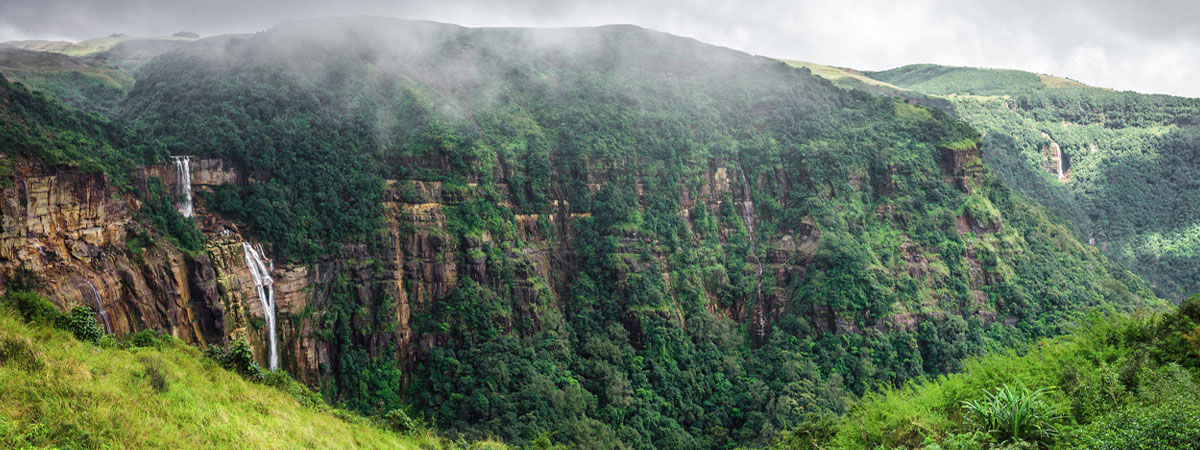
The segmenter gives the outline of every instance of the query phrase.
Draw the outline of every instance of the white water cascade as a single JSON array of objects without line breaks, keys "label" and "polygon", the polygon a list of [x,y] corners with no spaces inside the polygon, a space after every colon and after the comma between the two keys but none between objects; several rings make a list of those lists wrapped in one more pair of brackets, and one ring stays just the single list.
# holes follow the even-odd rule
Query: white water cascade
[{"label": "white water cascade", "polygon": [[98,312],[104,324],[106,333],[112,334],[113,328],[110,317],[105,308],[103,300],[100,294],[91,281],[86,281],[87,285],[92,292],[95,303],[96,303]]},{"label": "white water cascade", "polygon": [[177,172],[179,195],[184,197],[184,201],[179,207],[179,212],[185,217],[192,217],[194,213],[191,183],[189,156],[172,156]]},{"label": "white water cascade", "polygon": [[277,348],[275,304],[273,294],[273,279],[270,274],[273,269],[273,262],[263,257],[261,245],[257,250],[247,242],[243,242],[244,256],[261,302],[268,332],[269,346],[269,370],[279,370],[279,364]]},{"label": "white water cascade", "polygon": [[1060,182],[1065,182],[1066,178],[1064,174],[1063,165],[1063,159],[1061,149],[1059,145],[1053,141],[1051,143],[1051,149],[1054,154],[1057,161],[1057,177]]}]

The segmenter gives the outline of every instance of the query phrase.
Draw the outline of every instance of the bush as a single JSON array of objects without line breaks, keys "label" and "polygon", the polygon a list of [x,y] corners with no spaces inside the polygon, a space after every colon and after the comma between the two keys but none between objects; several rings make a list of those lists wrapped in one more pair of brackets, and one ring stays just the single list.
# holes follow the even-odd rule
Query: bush
[{"label": "bush", "polygon": [[384,419],[387,428],[400,433],[406,433],[412,431],[417,428],[417,422],[412,419],[403,409],[394,409],[385,414]]},{"label": "bush", "polygon": [[50,301],[35,292],[25,291],[11,291],[4,296],[4,303],[13,307],[27,323],[57,326],[63,323],[63,315]]},{"label": "bush", "polygon": [[122,337],[120,341],[126,344],[130,347],[144,348],[149,347],[161,349],[169,345],[172,339],[170,336],[160,331],[151,329],[145,329]]},{"label": "bush", "polygon": [[990,393],[985,392],[984,400],[968,400],[961,403],[966,411],[966,423],[976,430],[987,434],[1000,443],[1018,444],[1022,441],[1033,443],[1049,443],[1057,434],[1055,423],[1061,418],[1041,399],[1048,390],[1044,388],[1032,391],[1025,389],[1017,393],[1006,385]]},{"label": "bush", "polygon": [[220,364],[227,369],[238,373],[248,379],[255,381],[265,381],[265,371],[254,361],[252,352],[248,343],[244,340],[237,340],[227,349],[216,346],[210,346],[205,352],[206,355]]},{"label": "bush", "polygon": [[66,329],[72,332],[77,339],[95,344],[105,335],[105,329],[98,324],[95,316],[95,312],[89,307],[85,306],[75,306],[66,318]]}]

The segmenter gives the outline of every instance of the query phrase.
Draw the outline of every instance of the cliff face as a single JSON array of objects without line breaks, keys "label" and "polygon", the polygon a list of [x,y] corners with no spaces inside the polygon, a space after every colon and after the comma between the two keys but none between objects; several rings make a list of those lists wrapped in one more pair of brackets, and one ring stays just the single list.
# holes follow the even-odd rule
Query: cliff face
[{"label": "cliff face", "polygon": [[[9,281],[25,272],[43,283],[37,288],[63,308],[82,303],[97,310],[110,332],[121,334],[154,328],[196,345],[227,345],[232,339],[248,339],[261,363],[266,366],[267,333],[264,314],[242,244],[263,245],[270,259],[269,245],[255,242],[231,223],[206,212],[201,195],[197,195],[197,220],[206,237],[204,253],[190,256],[163,244],[135,253],[125,243],[141,229],[135,217],[140,206],[137,196],[119,190],[100,174],[56,174],[27,163],[2,192],[3,227],[0,272]],[[395,318],[396,328],[389,333],[363,332],[354,338],[370,350],[392,341],[399,360],[409,369],[448,337],[434,333],[421,336],[414,332],[413,315],[438,308],[464,279],[504,292],[503,278],[513,280],[510,294],[517,308],[503,327],[512,333],[516,322],[537,323],[538,303],[558,304],[583,261],[573,252],[574,221],[590,215],[591,205],[575,206],[565,198],[553,198],[547,211],[512,215],[516,234],[502,243],[489,234],[457,239],[448,233],[445,209],[462,199],[447,199],[438,181],[391,180],[384,194],[385,230],[374,245],[347,245],[338,256],[309,265],[275,263],[272,273],[282,367],[314,387],[326,383],[337,352],[319,331],[329,307],[330,284],[336,276],[349,276],[357,305]],[[760,282],[755,294],[723,305],[717,295],[731,280],[721,272],[703,284],[708,309],[713,315],[748,325],[752,336],[762,339],[789,309],[789,287],[802,280],[821,244],[821,229],[811,220],[796,233],[783,234],[759,243],[765,257],[747,260]],[[726,201],[752,236],[760,221],[747,179],[737,168],[713,162],[695,187],[681,189],[678,214],[692,227],[698,208],[717,215]],[[192,187],[197,193],[222,185],[252,182],[240,170],[218,159],[199,159],[190,163]],[[978,149],[943,153],[945,177],[965,191],[979,183]],[[814,306],[804,313],[820,331],[859,332],[851,317],[840,317],[830,306]],[[927,251],[908,242],[901,271],[928,281],[936,277]],[[165,191],[178,192],[176,165],[164,164],[139,169],[133,184],[143,190],[151,177],[161,178]],[[897,314],[873,319],[878,329],[914,329],[923,313],[900,309]],[[648,261],[628,260],[632,272],[658,264],[665,283],[670,286],[670,252],[663,248]],[[479,249],[485,244],[504,249],[512,270],[490,267]],[[758,187],[812,183],[808,179],[794,181],[779,173],[753,179]],[[640,332],[640,315],[663,315],[659,312],[630,312],[626,322],[635,342]],[[1002,280],[988,279],[976,263],[970,279],[973,290]],[[589,192],[598,192],[609,181],[601,172],[588,174]],[[632,232],[622,237],[618,245],[633,246],[647,241]],[[717,230],[722,243],[738,231],[727,224]],[[971,224],[961,232],[998,233],[1000,228],[984,229]],[[876,214],[888,220],[906,220],[883,207]],[[660,317],[684,327],[680,311]],[[986,321],[998,320],[993,313],[983,312]],[[975,262],[975,250],[970,248],[968,259]]]}]

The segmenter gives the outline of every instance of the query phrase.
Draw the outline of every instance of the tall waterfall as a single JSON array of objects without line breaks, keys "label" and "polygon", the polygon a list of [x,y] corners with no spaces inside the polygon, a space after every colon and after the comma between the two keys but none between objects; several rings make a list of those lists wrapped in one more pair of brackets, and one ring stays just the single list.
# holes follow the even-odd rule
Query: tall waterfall
[{"label": "tall waterfall", "polygon": [[178,180],[178,187],[179,195],[184,197],[184,201],[179,207],[179,212],[185,217],[192,217],[194,213],[193,205],[190,170],[190,162],[188,156],[172,156],[176,168]]},{"label": "tall waterfall", "polygon": [[273,294],[273,279],[269,273],[273,268],[273,263],[262,256],[261,245],[257,250],[247,242],[243,242],[244,256],[262,305],[266,324],[268,329],[269,349],[269,370],[279,370],[279,365],[277,349],[275,304]]},{"label": "tall waterfall", "polygon": [[98,291],[91,281],[85,282],[93,294],[93,298],[97,306],[97,310],[104,324],[106,332],[111,334],[113,332],[113,328],[110,317],[104,306],[103,299]]}]

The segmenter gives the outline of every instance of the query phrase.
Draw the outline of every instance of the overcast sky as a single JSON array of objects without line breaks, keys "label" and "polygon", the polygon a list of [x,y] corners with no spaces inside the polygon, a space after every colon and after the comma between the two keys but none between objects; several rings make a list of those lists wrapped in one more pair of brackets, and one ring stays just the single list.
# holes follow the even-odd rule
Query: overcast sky
[{"label": "overcast sky", "polygon": [[624,0],[607,2],[596,0],[443,0],[435,1],[379,0],[0,0],[0,41],[19,39],[59,39],[76,41],[118,32],[133,35],[164,35],[183,30],[205,35],[261,31],[285,20],[364,14],[442,21],[471,26],[578,26],[629,23],[762,55],[871,70],[921,62],[1019,69],[1064,76],[1097,86],[1200,97],[1200,3],[1195,0],[1094,0],[1090,1],[1016,0],[968,1],[934,0],[893,1],[719,0]]}]

